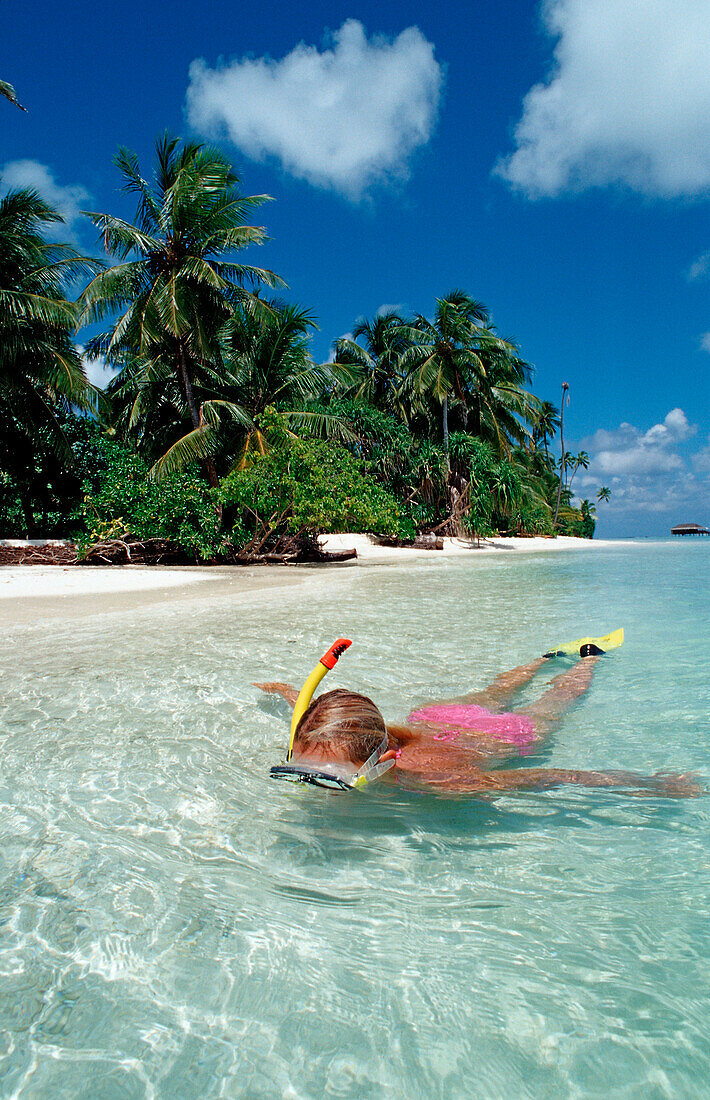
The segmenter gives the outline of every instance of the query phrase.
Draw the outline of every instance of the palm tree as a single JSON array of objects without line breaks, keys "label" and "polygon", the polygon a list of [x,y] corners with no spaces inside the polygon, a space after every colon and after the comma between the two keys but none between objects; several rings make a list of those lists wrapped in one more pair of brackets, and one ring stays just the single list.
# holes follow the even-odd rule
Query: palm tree
[{"label": "palm tree", "polygon": [[[95,395],[86,378],[81,356],[71,337],[76,322],[76,307],[67,296],[68,287],[76,277],[93,273],[97,266],[67,245],[46,242],[43,233],[47,226],[63,220],[33,189],[10,190],[0,201],[0,463],[5,470],[16,469],[18,485],[27,485],[28,469],[32,467],[33,441],[42,430],[58,454],[67,457],[68,447],[56,415],[58,408],[89,408]],[[27,498],[22,501],[28,533],[34,524]]]},{"label": "palm tree", "polygon": [[548,438],[553,438],[560,425],[560,418],[556,407],[550,401],[542,401],[539,406],[534,423],[533,434],[535,441],[542,440],[546,457],[549,457],[548,446]]},{"label": "palm tree", "polygon": [[484,356],[493,352],[513,351],[512,347],[495,335],[491,329],[488,312],[484,306],[461,290],[455,289],[441,299],[437,299],[433,321],[419,314],[402,331],[411,346],[401,354],[400,365],[405,372],[404,388],[413,388],[434,398],[441,405],[443,445],[448,465],[449,459],[449,400],[451,396],[465,406],[469,395],[477,391],[486,374]]},{"label": "palm tree", "polygon": [[0,201],[0,395],[10,406],[14,396],[23,395],[25,402],[41,419],[51,418],[51,404],[59,400],[85,408],[90,404],[92,391],[87,382],[80,354],[70,335],[76,323],[76,306],[67,297],[68,286],[76,277],[94,272],[98,264],[80,255],[68,245],[47,243],[41,231],[50,224],[63,221],[61,217],[31,189],[10,190]]},{"label": "palm tree", "polygon": [[590,464],[590,457],[586,451],[580,451],[573,459],[571,464],[572,472],[569,480],[568,487],[571,490],[573,479],[577,472],[581,468],[588,469]]},{"label": "palm tree", "polygon": [[600,502],[608,502],[611,495],[611,491],[609,487],[601,486],[597,493],[597,500]]},{"label": "palm tree", "polygon": [[592,539],[596,525],[594,517],[596,514],[596,508],[594,504],[585,498],[581,501],[580,510],[581,522],[578,524],[584,537]]},{"label": "palm tree", "polygon": [[7,99],[21,110],[26,112],[26,109],[17,99],[14,87],[7,82],[0,80],[0,95]]},{"label": "palm tree", "polygon": [[397,412],[402,418],[406,419],[405,408],[398,399],[398,389],[402,379],[399,367],[400,358],[409,345],[402,317],[394,311],[376,315],[373,319],[361,318],[355,325],[351,337],[342,337],[334,342],[334,360],[336,364],[350,367],[355,371],[351,389],[356,400],[364,400],[371,404]]},{"label": "palm tree", "polygon": [[249,451],[254,449],[263,454],[268,443],[259,422],[270,405],[277,407],[286,425],[292,428],[304,428],[327,435],[338,434],[343,429],[340,420],[325,412],[310,410],[306,407],[338,382],[337,368],[329,364],[315,364],[310,351],[310,336],[316,325],[311,313],[299,307],[276,301],[265,303],[259,302],[240,307],[225,325],[221,335],[221,368],[212,372],[209,381],[213,389],[212,405],[215,401],[232,402],[232,422],[241,420],[248,425],[246,436],[240,432],[237,465],[243,464]]},{"label": "palm tree", "polygon": [[179,387],[153,375],[149,367],[140,363],[127,366],[108,388],[116,423],[123,433],[134,437],[139,449],[156,458],[150,474],[157,479],[200,458],[202,444],[209,445],[211,454],[242,467],[252,449],[264,455],[268,442],[261,425],[262,416],[270,406],[277,406],[286,425],[330,435],[344,432],[339,418],[306,407],[336,382],[331,364],[317,365],[310,354],[310,335],[316,324],[308,311],[277,301],[263,302],[257,298],[237,308],[219,333],[219,354],[216,363],[203,364],[194,390],[202,431],[198,438],[192,430],[169,442],[183,411]]},{"label": "palm tree", "polygon": [[560,470],[560,475],[563,480],[563,487],[566,491],[568,488],[568,480],[567,476],[569,471],[573,469],[575,459],[573,453],[566,450],[556,464],[557,468]]},{"label": "palm tree", "polygon": [[[539,406],[538,399],[524,387],[531,379],[531,367],[519,357],[514,344],[506,339],[487,346],[481,346],[477,353],[485,371],[476,379],[475,389],[468,386],[463,407],[465,423],[470,424],[474,434],[490,442],[498,457],[510,456],[510,442],[518,444],[529,442],[532,436],[525,424],[535,425]],[[495,337],[493,326],[488,326],[488,331]]]},{"label": "palm tree", "polygon": [[[563,421],[565,402],[569,405],[569,384],[566,382],[562,382],[562,394],[560,410],[560,437],[562,461],[562,467],[564,467],[565,454],[563,432]],[[562,481],[563,469],[561,469],[558,487],[556,503],[553,521],[553,527],[557,524],[559,512],[562,488]]]},{"label": "palm tree", "polygon": [[[264,228],[246,224],[247,215],[267,201],[268,196],[244,196],[238,189],[239,180],[222,154],[215,149],[165,136],[156,142],[156,176],[152,186],[141,175],[137,156],[122,147],[114,160],[124,179],[123,190],[139,199],[135,225],[108,214],[87,213],[101,232],[106,251],[119,262],[93,279],[81,297],[80,323],[87,324],[118,315],[109,331],[87,343],[90,354],[101,354],[120,367],[128,366],[144,388],[172,390],[180,399],[172,401],[179,417],[174,429],[201,462],[211,485],[217,486],[218,478],[212,455],[214,421],[219,419],[220,407],[212,408],[212,423],[202,414],[194,389],[203,374],[219,362],[219,332],[238,307],[254,298],[245,287],[284,285],[273,272],[236,262],[233,254],[266,240]],[[183,433],[184,420],[192,426],[187,436]]]}]

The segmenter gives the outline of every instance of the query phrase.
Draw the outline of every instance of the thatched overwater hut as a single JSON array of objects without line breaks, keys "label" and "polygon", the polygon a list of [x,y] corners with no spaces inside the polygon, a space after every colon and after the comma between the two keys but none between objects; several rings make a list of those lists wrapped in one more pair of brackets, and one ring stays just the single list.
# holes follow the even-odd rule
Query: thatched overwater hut
[{"label": "thatched overwater hut", "polygon": [[671,529],[671,535],[710,535],[710,529],[702,526],[696,523],[689,523],[687,524],[679,524]]}]

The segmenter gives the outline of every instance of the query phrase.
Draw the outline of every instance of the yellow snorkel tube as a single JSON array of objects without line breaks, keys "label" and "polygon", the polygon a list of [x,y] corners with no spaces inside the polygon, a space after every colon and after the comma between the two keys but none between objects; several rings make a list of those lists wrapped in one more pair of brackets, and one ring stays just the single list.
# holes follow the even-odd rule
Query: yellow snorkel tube
[{"label": "yellow snorkel tube", "polygon": [[392,759],[381,762],[380,758],[388,750],[388,733],[383,730],[383,739],[365,762],[355,771],[344,762],[344,766],[334,766],[328,763],[316,766],[301,761],[298,765],[291,764],[296,731],[310,703],[316,689],[329,670],[333,668],[344,651],[353,643],[348,639],[340,638],[335,641],[310,674],[301,688],[293,710],[289,746],[285,764],[272,766],[269,773],[271,779],[286,780],[295,783],[304,783],[339,792],[362,788],[368,783],[378,778],[395,765],[395,754],[391,752]]},{"label": "yellow snorkel tube", "polygon": [[350,639],[338,638],[319,661],[302,686],[292,713],[289,747],[286,760],[290,761],[292,757],[295,734],[299,723],[310,703],[316,689],[325,676],[335,665],[342,653],[353,644]]}]

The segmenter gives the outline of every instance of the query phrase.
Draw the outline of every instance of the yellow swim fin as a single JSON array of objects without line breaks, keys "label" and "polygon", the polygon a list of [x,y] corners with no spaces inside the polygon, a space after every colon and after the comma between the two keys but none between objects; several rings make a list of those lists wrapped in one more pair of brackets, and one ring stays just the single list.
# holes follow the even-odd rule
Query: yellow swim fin
[{"label": "yellow swim fin", "polygon": [[543,655],[548,658],[561,655],[578,656],[583,645],[592,645],[603,652],[607,652],[622,645],[624,640],[624,628],[620,628],[604,636],[594,637],[585,637],[553,647]]}]

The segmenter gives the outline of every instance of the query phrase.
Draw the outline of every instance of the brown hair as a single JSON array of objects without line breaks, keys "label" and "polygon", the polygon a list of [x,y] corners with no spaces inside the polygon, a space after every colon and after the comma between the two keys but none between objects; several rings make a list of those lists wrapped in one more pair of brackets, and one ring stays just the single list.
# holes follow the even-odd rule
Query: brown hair
[{"label": "brown hair", "polygon": [[335,689],[321,695],[311,703],[298,724],[293,745],[306,755],[311,748],[334,757],[345,756],[354,763],[364,763],[379,746],[387,732],[384,719],[373,701],[366,696],[343,689]]}]

